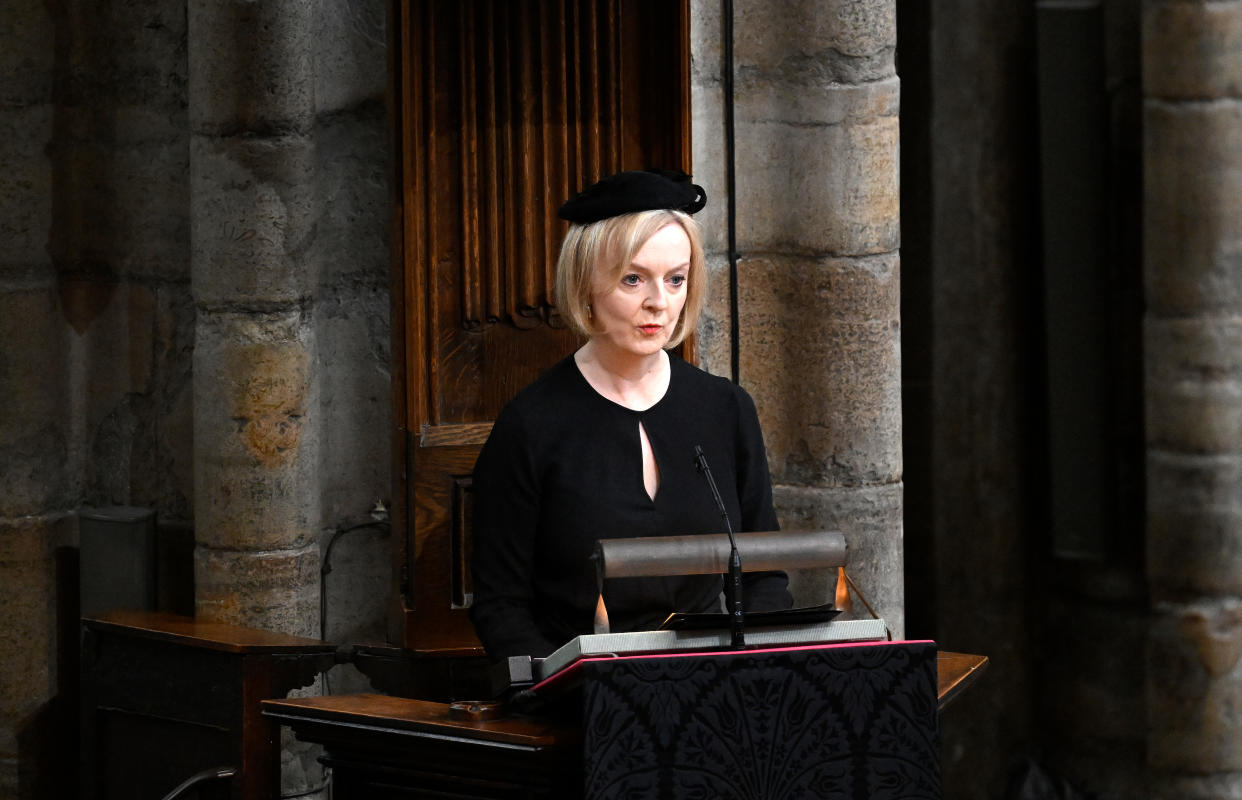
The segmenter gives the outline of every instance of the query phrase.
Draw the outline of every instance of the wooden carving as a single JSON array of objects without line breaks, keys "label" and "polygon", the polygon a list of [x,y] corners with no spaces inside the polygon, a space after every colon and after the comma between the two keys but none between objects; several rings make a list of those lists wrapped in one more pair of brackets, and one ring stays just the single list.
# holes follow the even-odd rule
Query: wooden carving
[{"label": "wooden carving", "polygon": [[566,225],[555,216],[558,206],[581,188],[614,171],[655,166],[689,169],[688,1],[673,0],[393,0],[393,93],[397,124],[395,144],[398,179],[393,315],[396,411],[402,438],[397,447],[397,523],[408,531],[397,547],[402,642],[413,649],[461,652],[478,647],[465,614],[468,597],[469,472],[491,421],[514,393],[580,344],[557,317],[554,287],[555,260]]}]

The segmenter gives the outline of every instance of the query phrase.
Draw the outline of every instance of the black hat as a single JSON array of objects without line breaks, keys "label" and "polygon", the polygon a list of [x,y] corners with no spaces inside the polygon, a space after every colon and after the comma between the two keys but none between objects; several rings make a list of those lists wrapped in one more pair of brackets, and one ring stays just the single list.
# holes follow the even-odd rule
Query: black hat
[{"label": "black hat", "polygon": [[621,172],[602,179],[563,204],[558,211],[560,217],[573,223],[588,224],[623,214],[649,210],[671,209],[693,214],[702,209],[707,201],[703,188],[690,182],[690,176],[679,170],[650,170]]}]

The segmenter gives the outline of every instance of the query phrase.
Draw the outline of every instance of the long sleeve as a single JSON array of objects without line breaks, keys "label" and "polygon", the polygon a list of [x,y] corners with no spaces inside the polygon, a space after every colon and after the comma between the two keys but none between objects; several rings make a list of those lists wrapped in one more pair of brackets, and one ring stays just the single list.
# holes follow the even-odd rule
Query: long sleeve
[{"label": "long sleeve", "polygon": [[524,427],[509,414],[501,414],[477,461],[473,478],[474,504],[472,566],[473,572],[473,602],[470,613],[477,632],[488,653],[494,657],[517,655],[547,656],[557,646],[543,634],[536,622],[534,611],[534,563],[540,499],[539,477],[532,459],[532,449],[523,439]]}]

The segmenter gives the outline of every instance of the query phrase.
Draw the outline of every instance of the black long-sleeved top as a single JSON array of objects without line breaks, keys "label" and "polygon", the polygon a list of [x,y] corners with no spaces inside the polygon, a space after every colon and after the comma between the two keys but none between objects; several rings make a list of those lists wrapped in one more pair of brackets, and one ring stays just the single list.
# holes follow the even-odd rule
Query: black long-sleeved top
[{"label": "black long-sleeved top", "polygon": [[[590,556],[598,539],[724,532],[723,523],[705,478],[695,470],[695,445],[701,445],[736,531],[777,530],[764,444],[753,402],[742,388],[670,356],[671,381],[663,399],[645,411],[633,411],[603,397],[584,378],[571,356],[563,360],[518,394],[499,416],[474,468],[473,599],[471,618],[488,653],[494,657],[525,654],[544,657],[576,635],[592,632],[598,589]],[[719,611],[720,576],[610,579],[603,588],[612,631],[652,629],[671,612]],[[770,610],[792,605],[784,572],[745,573],[744,598],[746,610]],[[647,433],[659,471],[659,487],[653,501],[644,487],[639,422]]]}]

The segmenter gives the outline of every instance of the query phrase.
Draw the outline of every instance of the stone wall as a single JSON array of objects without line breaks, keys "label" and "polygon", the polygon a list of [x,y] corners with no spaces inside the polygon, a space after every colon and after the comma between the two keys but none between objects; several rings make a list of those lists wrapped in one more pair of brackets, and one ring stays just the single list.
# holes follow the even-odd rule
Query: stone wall
[{"label": "stone wall", "polygon": [[197,325],[196,369],[196,504],[198,609],[206,617],[305,635],[318,635],[320,539],[387,498],[389,419],[387,317],[388,181],[384,7],[381,2],[190,4],[191,195],[195,222],[192,246]]},{"label": "stone wall", "polygon": [[[729,375],[730,348],[737,348],[738,378],[755,399],[764,429],[778,510],[785,528],[795,530],[841,530],[847,534],[851,574],[897,636],[904,630],[902,526],[897,153],[899,85],[893,67],[896,21],[893,1],[737,3],[734,18],[738,276],[738,337],[731,340],[725,162],[721,3],[693,3],[694,170],[712,198],[702,216],[712,278],[712,296],[702,329],[705,368]],[[830,601],[836,574],[803,572],[792,575],[797,601],[808,604]]]},{"label": "stone wall", "polygon": [[1145,154],[1146,375],[1148,484],[1147,558],[1149,587],[1154,608],[1147,658],[1147,758],[1153,777],[1152,798],[1232,798],[1242,796],[1242,721],[1236,712],[1242,699],[1242,438],[1242,2],[1150,2],[1143,7],[1143,75]]},{"label": "stone wall", "polygon": [[192,502],[190,357],[194,316],[187,285],[189,213],[186,194],[185,15],[181,4],[162,0],[117,4],[55,4],[20,1],[6,5],[0,33],[0,212],[0,423],[0,613],[8,622],[0,636],[0,795],[33,797],[72,792],[73,771],[50,767],[71,758],[76,735],[77,558],[75,510],[82,505],[132,504],[155,508],[162,540],[181,540],[187,530]]},{"label": "stone wall", "polygon": [[[389,494],[388,225],[385,5],[381,0],[301,3],[185,3],[163,0],[100,4],[16,0],[0,16],[0,395],[0,614],[10,621],[0,635],[0,797],[73,795],[74,771],[49,766],[74,760],[64,742],[76,742],[77,508],[132,504],[156,510],[160,540],[183,562],[170,565],[180,584],[160,597],[184,613],[194,578],[187,543],[198,527],[202,608],[222,618],[318,636],[319,545],[343,527],[330,578],[329,638],[352,641],[383,637],[383,608],[390,549],[386,527],[371,524],[366,512]],[[269,39],[237,17],[269,14]]]}]

